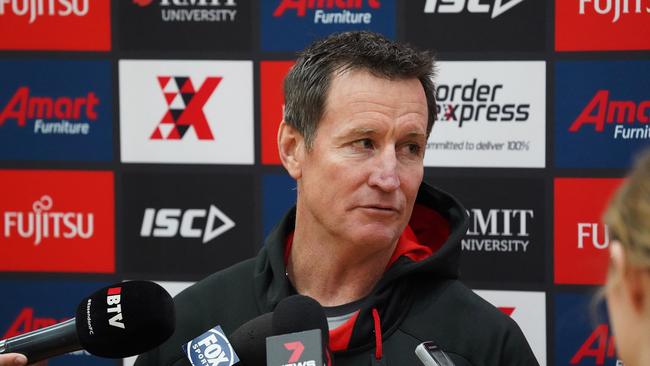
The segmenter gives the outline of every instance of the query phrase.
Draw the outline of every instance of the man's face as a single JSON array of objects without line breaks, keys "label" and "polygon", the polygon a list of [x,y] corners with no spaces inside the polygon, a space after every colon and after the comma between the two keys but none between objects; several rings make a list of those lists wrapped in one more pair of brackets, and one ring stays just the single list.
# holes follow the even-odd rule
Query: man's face
[{"label": "man's face", "polygon": [[427,111],[426,96],[418,79],[393,80],[377,77],[364,70],[348,70],[333,77],[327,97],[324,112],[319,124],[311,150],[304,150],[300,157],[300,174],[298,181],[298,206],[307,222],[335,239],[362,244],[372,243],[375,249],[380,250],[395,243],[409,220],[423,174],[423,157],[426,145]]}]

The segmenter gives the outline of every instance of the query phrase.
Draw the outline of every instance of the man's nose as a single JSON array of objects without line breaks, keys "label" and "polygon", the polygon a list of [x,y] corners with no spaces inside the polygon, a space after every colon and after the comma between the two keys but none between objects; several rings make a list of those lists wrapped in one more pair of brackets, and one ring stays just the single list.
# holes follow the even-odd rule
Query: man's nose
[{"label": "man's nose", "polygon": [[387,192],[395,191],[400,185],[400,181],[398,173],[398,164],[395,147],[387,147],[381,151],[381,153],[375,156],[375,164],[369,178],[369,185],[380,189]]}]

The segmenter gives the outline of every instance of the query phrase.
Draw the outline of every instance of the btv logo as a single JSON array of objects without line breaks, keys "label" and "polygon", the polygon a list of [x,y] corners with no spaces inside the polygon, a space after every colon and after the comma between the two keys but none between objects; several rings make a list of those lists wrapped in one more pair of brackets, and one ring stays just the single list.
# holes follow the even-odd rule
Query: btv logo
[{"label": "btv logo", "polygon": [[212,132],[202,109],[210,97],[221,81],[222,77],[207,77],[198,89],[195,88],[190,77],[185,77],[159,76],[158,81],[167,105],[169,109],[151,135],[149,139],[156,140],[181,140],[192,126],[195,133],[199,140],[214,140]]},{"label": "btv logo", "polygon": [[121,306],[121,287],[115,287],[107,289],[107,305],[112,306],[107,308],[107,313],[109,314],[113,313],[116,314],[109,319],[109,325],[118,328],[125,329],[125,326],[123,322],[123,318]]},{"label": "btv logo", "polygon": [[506,0],[505,5],[503,0],[496,0],[492,6],[489,4],[481,3],[481,0],[427,0],[424,9],[424,13],[460,13],[466,9],[471,13],[491,13],[491,18],[493,19],[504,13],[525,0]]},{"label": "btv logo", "polygon": [[[227,216],[215,206],[211,204],[209,211],[204,209],[191,209],[183,210],[175,208],[163,208],[158,210],[146,207],[140,233],[141,237],[174,237],[179,234],[184,238],[198,238],[202,237],[204,244],[214,239],[235,226],[235,222]],[[204,229],[195,228],[195,222],[206,217],[207,214],[207,220]]]}]

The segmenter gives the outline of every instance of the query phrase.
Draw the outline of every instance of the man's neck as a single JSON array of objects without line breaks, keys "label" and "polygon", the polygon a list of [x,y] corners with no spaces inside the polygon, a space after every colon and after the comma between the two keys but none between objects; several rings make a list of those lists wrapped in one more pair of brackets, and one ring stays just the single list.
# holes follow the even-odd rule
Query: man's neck
[{"label": "man's neck", "polygon": [[301,225],[297,222],[290,254],[287,265],[287,273],[293,285],[300,294],[311,296],[325,306],[336,306],[352,302],[361,299],[369,294],[382,276],[394,250],[398,237],[392,244],[387,243],[384,250],[377,250],[377,243],[359,243],[347,242],[343,239],[334,237],[314,229],[307,229],[308,225]]}]

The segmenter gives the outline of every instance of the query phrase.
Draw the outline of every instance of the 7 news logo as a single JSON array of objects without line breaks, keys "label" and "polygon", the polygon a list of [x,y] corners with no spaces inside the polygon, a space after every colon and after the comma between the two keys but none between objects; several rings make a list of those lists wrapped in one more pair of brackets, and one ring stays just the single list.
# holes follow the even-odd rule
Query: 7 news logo
[{"label": "7 news logo", "polygon": [[[305,348],[302,342],[298,341],[293,341],[295,342],[290,342],[284,343],[284,346],[287,350],[292,352],[291,355],[288,360],[288,365],[284,365],[287,366],[291,364],[294,364],[299,360],[303,353]],[[310,362],[314,363],[316,362],[312,361]]]}]

